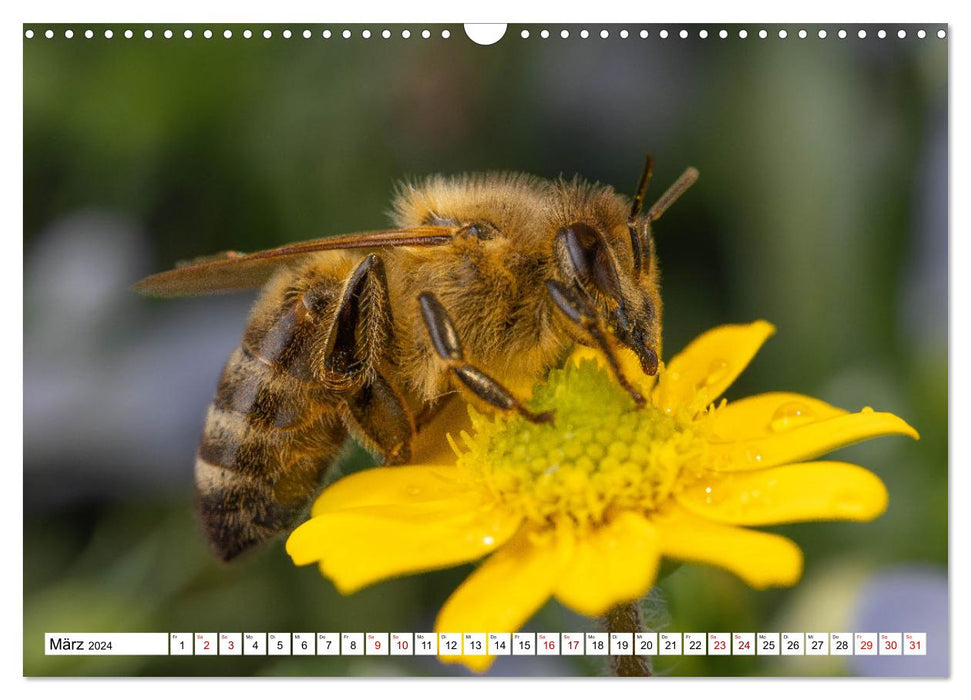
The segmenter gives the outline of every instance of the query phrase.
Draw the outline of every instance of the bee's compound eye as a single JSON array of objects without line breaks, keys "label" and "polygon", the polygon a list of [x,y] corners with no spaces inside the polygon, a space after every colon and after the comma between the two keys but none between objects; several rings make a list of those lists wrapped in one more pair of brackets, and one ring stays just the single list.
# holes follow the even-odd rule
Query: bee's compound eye
[{"label": "bee's compound eye", "polygon": [[590,251],[594,251],[598,245],[602,243],[602,237],[593,227],[584,222],[576,222],[560,230],[570,236],[580,246],[585,250]]},{"label": "bee's compound eye", "polygon": [[557,257],[562,267],[585,286],[591,284],[602,293],[613,299],[620,299],[620,286],[616,270],[603,236],[591,226],[583,222],[576,222],[560,229],[556,236]]},{"label": "bee's compound eye", "polygon": [[600,237],[592,227],[582,222],[578,222],[560,229],[557,235],[557,243],[565,248],[572,270],[583,284],[592,278],[597,255],[601,242]]}]

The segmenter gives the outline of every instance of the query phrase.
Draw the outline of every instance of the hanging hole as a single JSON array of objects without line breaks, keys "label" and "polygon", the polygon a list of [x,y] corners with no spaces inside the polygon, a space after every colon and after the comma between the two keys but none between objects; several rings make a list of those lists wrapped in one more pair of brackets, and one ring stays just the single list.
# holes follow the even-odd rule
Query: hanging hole
[{"label": "hanging hole", "polygon": [[464,29],[467,36],[475,43],[484,46],[495,44],[504,36],[507,28],[507,24],[491,24],[477,23],[475,24],[465,24]]}]

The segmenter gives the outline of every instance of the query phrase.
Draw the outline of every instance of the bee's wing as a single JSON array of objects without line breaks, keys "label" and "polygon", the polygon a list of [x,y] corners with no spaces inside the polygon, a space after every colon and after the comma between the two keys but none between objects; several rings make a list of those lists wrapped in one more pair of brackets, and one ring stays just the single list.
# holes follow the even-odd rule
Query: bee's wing
[{"label": "bee's wing", "polygon": [[263,285],[280,266],[306,255],[322,251],[359,248],[412,247],[443,245],[451,241],[460,228],[444,226],[424,226],[411,228],[359,233],[312,240],[248,254],[231,251],[192,260],[178,265],[174,269],[152,275],[135,284],[132,289],[142,294],[158,297],[175,297],[239,291]]}]

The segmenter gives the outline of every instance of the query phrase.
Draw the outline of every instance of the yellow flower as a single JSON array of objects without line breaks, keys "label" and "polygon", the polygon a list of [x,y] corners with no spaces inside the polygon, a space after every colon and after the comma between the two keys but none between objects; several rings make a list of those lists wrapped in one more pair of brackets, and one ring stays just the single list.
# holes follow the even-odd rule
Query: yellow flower
[{"label": "yellow flower", "polygon": [[[415,466],[370,469],[342,479],[324,491],[313,507],[311,519],[292,532],[286,548],[297,565],[316,563],[345,595],[387,577],[451,566],[488,557],[445,603],[436,622],[436,632],[509,632],[517,630],[552,596],[582,615],[597,616],[644,595],[654,583],[662,556],[724,567],[755,588],[794,584],[802,574],[802,551],[787,537],[741,528],[810,520],[870,520],[885,511],[887,490],[876,476],[856,465],[831,461],[803,462],[850,443],[886,434],[919,435],[899,417],[868,408],[853,414],[809,397],[790,393],[771,393],[714,405],[775,329],[763,320],[752,324],[720,327],[701,335],[654,377],[644,376],[633,353],[622,354],[623,371],[651,401],[640,409],[611,377],[597,353],[583,348],[533,392],[532,409],[555,411],[555,424],[532,424],[517,416],[486,417],[472,411],[469,431],[452,428],[447,451],[441,431],[426,431],[414,454],[423,456]],[[442,658],[484,672],[494,659],[486,656],[455,656]]]}]

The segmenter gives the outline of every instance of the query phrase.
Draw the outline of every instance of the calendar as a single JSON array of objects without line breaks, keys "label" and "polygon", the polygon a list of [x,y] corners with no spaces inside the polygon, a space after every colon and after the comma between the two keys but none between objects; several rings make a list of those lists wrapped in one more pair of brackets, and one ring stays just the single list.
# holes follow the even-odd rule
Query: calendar
[{"label": "calendar", "polygon": [[485,24],[444,23],[407,3],[337,12],[295,13],[274,2],[258,13],[193,11],[186,21],[133,21],[75,4],[66,12],[44,10],[8,33],[23,108],[12,108],[18,157],[4,160],[16,180],[10,278],[22,299],[22,342],[6,344],[22,377],[22,424],[6,422],[24,455],[15,515],[22,512],[22,674],[26,677],[379,677],[828,676],[946,676],[964,659],[954,652],[949,459],[949,278],[969,284],[949,238],[952,198],[952,27],[921,4],[873,21],[775,21],[788,13],[678,7],[677,21],[656,22],[613,3],[572,22],[565,6]]},{"label": "calendar", "polygon": [[97,634],[46,633],[44,642],[46,655],[107,656],[193,655],[198,656],[411,656],[415,655],[530,656],[586,655],[591,656],[751,656],[805,655],[810,656],[910,656],[927,654],[927,634],[923,632],[756,632],[615,633],[547,632],[483,633],[343,632],[339,633],[283,632],[165,632]]}]

